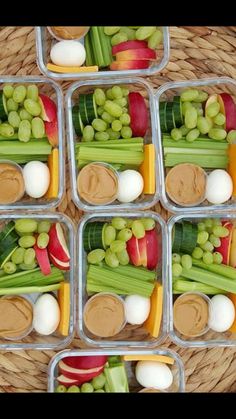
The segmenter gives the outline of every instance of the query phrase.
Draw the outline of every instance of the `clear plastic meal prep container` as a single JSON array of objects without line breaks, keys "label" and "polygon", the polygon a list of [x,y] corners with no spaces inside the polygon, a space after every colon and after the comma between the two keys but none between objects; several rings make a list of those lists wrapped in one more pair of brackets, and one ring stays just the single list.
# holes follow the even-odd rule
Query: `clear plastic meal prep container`
[{"label": "clear plastic meal prep container", "polygon": [[147,69],[125,70],[113,71],[107,70],[95,72],[67,73],[58,73],[47,70],[47,64],[50,59],[50,51],[52,42],[58,42],[52,36],[49,32],[46,26],[40,27],[35,27],[36,34],[36,38],[37,60],[38,66],[41,72],[48,77],[53,78],[59,80],[64,79],[64,80],[87,79],[95,79],[103,77],[114,77],[114,78],[126,76],[126,77],[141,76],[150,76],[158,73],[168,64],[170,51],[169,32],[168,27],[161,27],[163,34],[163,40],[159,47],[157,51],[157,60]]},{"label": "clear plastic meal prep container", "polygon": [[[110,211],[119,209],[120,210],[140,210],[150,208],[158,202],[159,198],[159,169],[159,153],[157,139],[157,113],[155,103],[155,94],[153,89],[148,82],[140,78],[124,78],[114,79],[110,77],[110,79],[102,79],[91,81],[81,81],[73,83],[67,92],[66,97],[67,138],[69,150],[72,196],[75,203],[79,208],[87,212],[92,211]],[[155,160],[156,168],[155,172],[156,176],[156,190],[155,194],[149,195],[142,194],[135,202],[127,203],[119,203],[117,200],[111,204],[107,205],[91,205],[85,202],[79,195],[77,189],[77,176],[79,171],[76,166],[75,145],[77,137],[74,130],[72,116],[72,110],[73,106],[78,99],[79,94],[91,93],[96,87],[107,88],[116,85],[120,85],[134,91],[143,92],[144,97],[148,99],[149,115],[149,125],[145,139],[144,144],[148,144],[153,143],[156,151],[156,156]]]},{"label": "clear plastic meal prep container", "polygon": [[[173,365],[168,364],[168,366],[171,370],[174,378],[171,387],[164,391],[169,393],[172,392],[185,392],[185,379],[184,366],[182,361],[180,357],[177,353],[172,350],[168,348],[159,348],[157,349],[140,351],[128,350],[109,350],[101,349],[93,350],[95,349],[75,350],[65,350],[60,352],[53,357],[50,362],[48,368],[48,392],[54,393],[57,385],[58,369],[58,365],[59,361],[66,357],[71,356],[79,357],[82,356],[107,355],[107,356],[116,355],[161,355],[168,356],[174,359]],[[132,365],[133,362],[125,361],[126,369],[128,377],[130,389],[130,392],[139,392],[142,388],[136,381]]]},{"label": "clear plastic meal prep container", "polygon": [[[66,280],[70,282],[70,320],[68,336],[63,336],[55,332],[51,335],[47,336],[38,334],[34,330],[26,337],[20,340],[7,340],[0,337],[0,350],[13,350],[26,349],[49,350],[63,349],[69,345],[73,338],[74,333],[75,315],[75,282],[74,278],[75,266],[75,241],[74,226],[68,217],[63,214],[58,212],[56,213],[49,212],[41,213],[31,213],[23,214],[19,212],[0,214],[0,231],[4,224],[17,219],[30,218],[35,219],[38,221],[43,220],[47,220],[53,223],[60,222],[64,232],[68,247],[71,259],[70,260],[71,266],[69,271],[62,271]],[[34,302],[40,294],[33,293],[35,294],[24,294],[27,296]]]},{"label": "clear plastic meal prep container", "polygon": [[35,199],[24,195],[21,200],[12,204],[4,205],[0,205],[0,210],[17,210],[21,209],[36,210],[45,210],[58,206],[63,196],[65,184],[65,159],[64,136],[64,121],[63,98],[63,94],[60,86],[54,81],[44,77],[26,76],[2,76],[0,79],[0,88],[1,90],[3,83],[22,84],[26,86],[30,84],[37,84],[40,92],[41,93],[48,95],[53,99],[57,107],[58,131],[59,166],[59,186],[57,198],[47,199],[43,198]]},{"label": "clear plastic meal prep container", "polygon": [[160,344],[166,337],[168,322],[168,301],[167,272],[166,268],[167,264],[166,256],[167,240],[166,224],[159,214],[147,211],[145,212],[119,212],[119,217],[134,218],[153,218],[156,222],[156,230],[159,243],[160,260],[156,269],[157,277],[163,287],[163,298],[162,319],[158,338],[151,337],[145,329],[140,326],[134,326],[126,324],[125,328],[117,335],[107,339],[96,337],[89,332],[84,325],[83,316],[84,307],[88,299],[86,288],[87,256],[83,244],[83,234],[87,223],[98,221],[110,222],[112,218],[118,215],[116,212],[91,214],[85,215],[81,220],[78,228],[77,237],[77,246],[78,252],[77,256],[78,264],[77,274],[78,282],[78,288],[77,309],[78,315],[76,329],[81,339],[87,344],[91,346],[102,347],[142,347],[144,348],[153,347]]},{"label": "clear plastic meal prep container", "polygon": [[168,281],[168,299],[169,305],[168,309],[169,315],[169,328],[168,332],[173,342],[180,346],[185,347],[201,347],[236,346],[236,333],[232,333],[227,331],[222,333],[217,332],[210,330],[204,334],[196,338],[189,338],[182,335],[177,331],[175,330],[173,322],[173,308],[174,296],[172,292],[172,230],[175,223],[183,221],[190,221],[196,223],[200,222],[202,219],[211,218],[219,218],[225,220],[229,220],[236,221],[236,214],[228,214],[224,213],[212,214],[202,213],[204,212],[198,214],[189,212],[188,214],[182,215],[176,215],[170,218],[167,224],[168,234],[168,240],[167,238],[168,246],[167,257]]},{"label": "clear plastic meal prep container", "polygon": [[[165,189],[165,172],[163,155],[162,138],[159,115],[159,103],[164,100],[172,99],[176,94],[180,95],[182,91],[188,88],[196,88],[200,90],[203,90],[210,94],[227,92],[232,95],[236,104],[236,80],[228,77],[218,77],[214,78],[205,78],[198,80],[194,80],[171,82],[163,84],[156,92],[157,136],[158,148],[160,151],[159,155],[160,171],[159,175],[160,199],[163,206],[170,212],[177,213],[188,214],[189,211],[198,213],[204,211],[231,211],[236,209],[236,201],[234,197],[229,201],[225,203],[217,205],[212,205],[205,200],[201,205],[197,206],[185,207],[174,203],[168,196]],[[205,171],[210,173],[213,169]]]}]

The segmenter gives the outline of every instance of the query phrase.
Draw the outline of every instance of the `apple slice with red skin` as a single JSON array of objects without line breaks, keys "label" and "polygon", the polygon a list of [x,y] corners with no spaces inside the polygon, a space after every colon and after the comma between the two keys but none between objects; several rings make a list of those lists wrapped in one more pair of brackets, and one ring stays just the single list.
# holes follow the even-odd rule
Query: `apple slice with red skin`
[{"label": "apple slice with red skin", "polygon": [[104,365],[103,365],[99,367],[88,369],[76,369],[71,367],[67,365],[61,360],[59,363],[59,371],[65,376],[71,379],[78,380],[80,381],[80,384],[90,381],[93,378],[99,375],[103,372],[104,368]]},{"label": "apple slice with red skin", "polygon": [[53,147],[57,147],[59,142],[58,137],[58,125],[57,118],[51,122],[47,122],[47,121],[44,122],[46,135],[50,143]]},{"label": "apple slice with red skin", "polygon": [[39,265],[41,272],[46,276],[50,274],[51,272],[51,267],[48,254],[47,248],[42,249],[37,246],[39,245],[35,244],[33,247],[35,251],[37,261]]},{"label": "apple slice with red skin", "polygon": [[56,378],[58,382],[66,387],[69,387],[73,385],[80,385],[80,381],[78,380],[72,379],[67,377],[62,374]]},{"label": "apple slice with red skin", "polygon": [[51,261],[53,265],[61,270],[67,271],[70,270],[70,264],[69,260],[68,262],[63,262],[54,257],[52,254],[49,254],[50,261]]},{"label": "apple slice with red skin", "polygon": [[134,49],[147,48],[148,46],[147,42],[145,41],[133,40],[132,42],[131,40],[129,41],[122,42],[112,47],[112,55],[114,56],[119,52],[127,50]]},{"label": "apple slice with red skin", "polygon": [[45,121],[50,122],[54,121],[57,117],[57,109],[56,105],[52,99],[47,96],[43,94],[39,94],[39,102],[41,105],[42,111],[40,117]]},{"label": "apple slice with red skin", "polygon": [[153,49],[147,48],[142,48],[138,49],[131,49],[124,51],[118,52],[116,55],[116,60],[118,61],[137,60],[156,60],[156,53]]},{"label": "apple slice with red skin", "polygon": [[145,236],[146,236],[147,256],[147,268],[150,270],[152,270],[156,268],[159,260],[159,256],[158,241],[157,234],[155,229],[148,231],[147,230]]},{"label": "apple slice with red skin", "polygon": [[141,259],[139,251],[139,246],[138,239],[133,235],[126,243],[126,249],[128,253],[131,263],[136,266],[140,266],[141,264]]},{"label": "apple slice with red skin", "polygon": [[230,249],[230,256],[229,265],[235,268],[236,266],[236,229],[234,226],[232,233]]},{"label": "apple slice with red skin", "polygon": [[64,235],[62,228],[60,224],[61,223],[54,223],[51,227],[48,234],[49,234],[48,252],[57,259],[62,262],[69,262],[70,258],[69,252]]},{"label": "apple slice with red skin", "polygon": [[227,221],[223,221],[222,224],[222,226],[226,227],[229,231],[229,235],[226,237],[220,238],[221,243],[219,247],[215,247],[215,251],[219,252],[222,255],[223,259],[222,263],[229,266],[230,256],[231,240],[234,226],[233,225],[231,222]]},{"label": "apple slice with red skin", "polygon": [[130,92],[128,96],[128,100],[129,114],[131,119],[130,126],[131,130],[132,128],[132,133],[134,137],[144,137],[146,133],[148,126],[148,110],[144,99],[142,95],[138,92]]},{"label": "apple slice with red skin", "polygon": [[140,239],[136,239],[138,242],[139,251],[140,259],[140,264],[139,266],[147,267],[147,251],[146,234],[144,237]]},{"label": "apple slice with red skin", "polygon": [[71,356],[63,358],[63,362],[67,365],[73,368],[80,369],[89,369],[99,367],[105,365],[108,359],[108,356],[102,355],[94,355],[92,356]]},{"label": "apple slice with red skin", "polygon": [[231,95],[227,93],[222,93],[218,95],[218,100],[220,104],[220,109],[223,114],[224,112],[225,118],[226,116],[225,128],[228,133],[231,130],[235,130],[236,128],[236,106],[233,99]]},{"label": "apple slice with red skin", "polygon": [[110,70],[115,70],[113,71],[120,70],[126,70],[141,69],[145,69],[149,68],[149,61],[147,60],[128,60],[126,61],[113,61],[110,65]]}]

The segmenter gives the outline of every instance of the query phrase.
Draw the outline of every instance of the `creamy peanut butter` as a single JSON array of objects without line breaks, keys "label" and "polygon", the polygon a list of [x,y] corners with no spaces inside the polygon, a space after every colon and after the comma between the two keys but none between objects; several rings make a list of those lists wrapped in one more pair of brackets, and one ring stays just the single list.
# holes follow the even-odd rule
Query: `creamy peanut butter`
[{"label": "creamy peanut butter", "polygon": [[85,166],[80,172],[77,179],[77,187],[80,197],[86,201],[91,204],[100,205],[106,204],[114,201],[117,195],[118,185],[118,180],[116,175],[114,171],[108,167],[100,164],[92,163]]},{"label": "creamy peanut butter", "polygon": [[117,334],[122,328],[124,324],[125,320],[125,315],[124,306],[120,298],[115,295],[111,294],[105,294],[97,294],[88,301],[85,307],[84,312],[84,322],[88,330],[95,335],[101,337],[111,337]]},{"label": "creamy peanut butter", "polygon": [[174,325],[177,330],[182,334],[188,337],[192,337],[197,336],[203,333],[207,326],[209,314],[209,309],[207,301],[200,295],[196,294],[187,294],[177,298],[174,304]]},{"label": "creamy peanut butter", "polygon": [[51,30],[55,35],[56,36],[62,39],[68,40],[79,39],[84,36],[88,31],[90,27],[88,26],[83,27],[77,26],[51,26],[50,28]]},{"label": "creamy peanut butter", "polygon": [[205,196],[206,182],[206,175],[204,170],[200,166],[187,163],[177,165],[170,170],[167,174],[165,183],[166,187],[166,191],[170,198],[176,203],[180,205],[196,205],[203,201]]},{"label": "creamy peanut butter", "polygon": [[0,204],[10,204],[16,202],[21,199],[23,195],[25,190],[25,186],[23,176],[21,172],[15,165],[8,163],[0,163]]},{"label": "creamy peanut butter", "polygon": [[8,339],[18,338],[25,334],[29,329],[32,324],[33,318],[33,310],[31,305],[28,300],[20,296],[13,296],[9,295],[0,299],[0,336],[4,338],[10,338]]}]

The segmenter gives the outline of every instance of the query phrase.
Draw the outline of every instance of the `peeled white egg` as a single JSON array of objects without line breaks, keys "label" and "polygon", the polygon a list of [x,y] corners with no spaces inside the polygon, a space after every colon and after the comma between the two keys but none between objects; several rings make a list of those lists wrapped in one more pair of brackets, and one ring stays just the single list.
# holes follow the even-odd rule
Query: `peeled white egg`
[{"label": "peeled white egg", "polygon": [[50,56],[53,63],[59,66],[81,66],[84,64],[86,57],[86,52],[84,46],[80,42],[73,40],[65,40],[57,43],[53,45],[52,50],[51,48]]},{"label": "peeled white egg", "polygon": [[138,325],[144,323],[148,316],[150,311],[150,299],[148,298],[143,297],[139,295],[130,295],[125,298],[125,309],[126,319],[129,324]]},{"label": "peeled white egg", "polygon": [[139,361],[136,366],[135,373],[136,379],[143,387],[159,389],[160,390],[164,390],[168,388],[172,385],[173,379],[173,375],[169,367],[164,363],[156,361]]},{"label": "peeled white egg", "polygon": [[215,169],[217,170],[214,170],[208,175],[206,185],[206,192],[205,197],[210,203],[215,204],[221,204],[227,201],[231,198],[233,189],[233,183],[231,178],[229,174],[224,170],[220,169]]},{"label": "peeled white egg", "polygon": [[31,161],[24,166],[23,171],[23,175],[25,184],[25,188],[26,192],[30,197],[35,198],[39,198],[43,196],[47,191],[49,186],[50,180],[50,172],[47,165],[39,161]]},{"label": "peeled white egg", "polygon": [[144,185],[143,178],[139,172],[134,170],[126,170],[120,173],[119,172],[118,185],[118,194],[117,198],[120,202],[124,203],[128,203],[133,201],[138,198],[141,194],[143,190]]},{"label": "peeled white egg", "polygon": [[209,317],[208,324],[211,329],[217,332],[223,332],[229,329],[233,323],[235,318],[235,309],[233,303],[227,296],[219,294],[211,298],[211,304],[209,312]]},{"label": "peeled white egg", "polygon": [[50,294],[42,294],[37,300],[34,306],[33,322],[33,326],[36,332],[42,335],[49,335],[53,333],[57,328],[59,324],[60,318],[60,309],[57,301],[55,297]]}]

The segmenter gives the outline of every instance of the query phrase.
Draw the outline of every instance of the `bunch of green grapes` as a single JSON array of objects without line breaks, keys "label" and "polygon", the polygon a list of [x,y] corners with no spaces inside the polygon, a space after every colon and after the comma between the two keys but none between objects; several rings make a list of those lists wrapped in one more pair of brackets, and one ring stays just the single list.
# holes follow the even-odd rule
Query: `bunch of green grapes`
[{"label": "bunch of green grapes", "polygon": [[147,41],[149,48],[154,49],[158,47],[162,43],[163,35],[162,31],[159,27],[153,26],[124,26],[120,27],[110,26],[105,26],[104,29],[104,33],[109,36],[111,36],[111,45],[114,46],[119,44],[123,42],[134,40]]},{"label": "bunch of green grapes", "polygon": [[95,376],[90,382],[82,383],[81,387],[74,385],[71,386],[67,388],[66,386],[62,385],[58,385],[55,390],[56,393],[64,393],[68,392],[79,393],[83,393],[102,392],[106,392],[105,388],[106,380],[104,373],[99,374],[96,378]]}]

